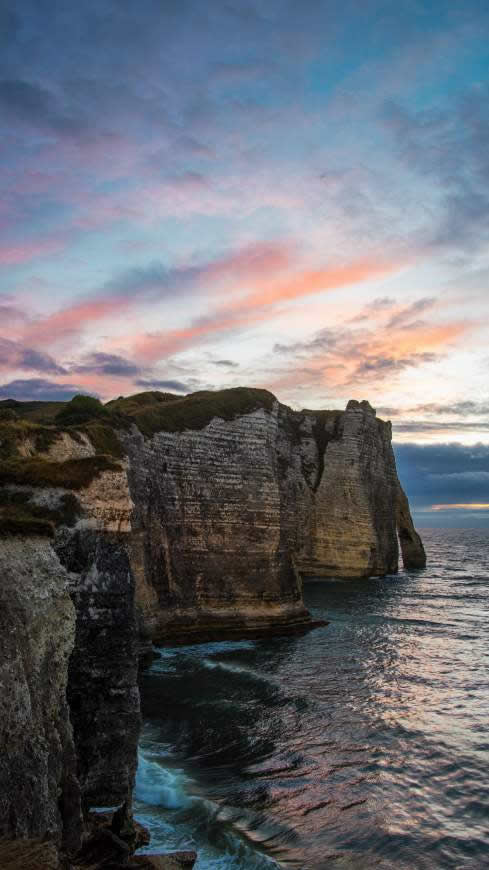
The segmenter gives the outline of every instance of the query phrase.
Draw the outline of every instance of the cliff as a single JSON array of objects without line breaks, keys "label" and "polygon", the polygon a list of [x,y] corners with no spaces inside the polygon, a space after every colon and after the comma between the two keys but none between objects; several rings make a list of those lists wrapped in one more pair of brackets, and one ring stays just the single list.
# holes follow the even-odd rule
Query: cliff
[{"label": "cliff", "polygon": [[[140,720],[138,682],[138,633],[135,615],[134,584],[125,544],[132,507],[123,460],[97,454],[89,439],[53,429],[45,432],[33,425],[27,427],[28,437],[20,437],[0,464],[0,555],[3,683],[2,756],[0,763],[0,837],[32,837],[50,835],[56,844],[74,855],[86,830],[82,814],[92,805],[115,805],[130,797],[137,764],[137,745]],[[25,425],[0,423],[0,449],[8,443],[4,430],[25,433]]]},{"label": "cliff", "polygon": [[149,439],[134,431],[124,441],[129,457],[129,484],[134,505],[131,559],[137,583],[139,601],[152,637],[158,641],[202,639],[226,635],[304,628],[311,620],[302,602],[301,585],[286,528],[282,522],[283,502],[276,450],[278,431],[278,408],[259,407],[232,419],[215,417],[200,429],[177,431],[158,431]]},{"label": "cliff", "polygon": [[379,421],[368,403],[349,402],[346,411],[291,411],[267,391],[240,389],[180,397],[151,392],[101,405],[87,397],[67,403],[0,403],[0,548],[3,715],[0,727],[5,752],[0,761],[0,837],[39,837],[48,832],[71,853],[81,842],[87,807],[131,801],[139,728],[138,655],[151,639],[163,643],[303,630],[313,625],[301,598],[302,575],[362,577],[392,573],[398,569],[398,535],[406,568],[423,567],[426,559],[395,470],[390,424]]},{"label": "cliff", "polygon": [[237,397],[231,389],[215,396],[204,394],[141,405],[119,402],[136,424],[121,436],[129,458],[128,481],[134,505],[130,555],[137,588],[137,599],[150,635],[159,642],[305,628],[310,620],[302,604],[301,575],[357,577],[395,573],[398,569],[398,530],[406,568],[421,567],[425,561],[423,546],[413,528],[408,505],[398,480],[391,442],[391,425],[378,419],[368,403],[351,401],[344,412],[294,412],[264,391],[245,391]]}]

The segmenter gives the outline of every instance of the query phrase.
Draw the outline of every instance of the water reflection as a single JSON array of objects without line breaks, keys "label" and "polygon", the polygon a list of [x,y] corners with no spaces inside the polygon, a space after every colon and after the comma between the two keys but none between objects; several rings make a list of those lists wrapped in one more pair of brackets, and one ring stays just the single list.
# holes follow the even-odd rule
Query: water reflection
[{"label": "water reflection", "polygon": [[[199,848],[199,867],[251,868],[271,865],[302,868],[341,867],[456,868],[469,858],[475,867],[489,864],[489,840],[483,813],[489,798],[486,771],[488,757],[487,724],[488,693],[486,624],[488,604],[488,535],[430,533],[428,538],[430,568],[421,573],[367,581],[311,582],[304,587],[308,605],[316,615],[332,622],[306,636],[165,650],[143,681],[144,714],[149,727],[144,739],[139,794],[145,814],[152,805],[153,827],[166,844]],[[161,798],[144,788],[159,774]],[[172,807],[174,789],[183,794]]]}]

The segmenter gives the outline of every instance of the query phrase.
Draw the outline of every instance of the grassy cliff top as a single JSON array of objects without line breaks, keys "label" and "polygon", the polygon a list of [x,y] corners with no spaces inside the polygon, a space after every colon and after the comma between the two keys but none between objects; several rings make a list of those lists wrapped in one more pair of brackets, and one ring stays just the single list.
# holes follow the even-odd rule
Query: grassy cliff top
[{"label": "grassy cliff top", "polygon": [[[70,402],[0,400],[0,424],[11,417],[45,428],[66,429],[97,423],[115,428],[126,425],[130,422],[143,423],[147,417],[161,423],[161,430],[181,432],[183,428],[200,429],[216,415],[228,420],[261,407],[270,409],[276,397],[268,390],[248,387],[236,387],[225,389],[200,391],[183,396],[171,393],[156,391],[147,391],[128,396],[121,396],[108,402],[104,405],[93,397],[76,395]],[[296,413],[303,415],[313,415],[323,420],[333,419],[344,412],[339,410],[309,409],[305,408]]]},{"label": "grassy cliff top", "polygon": [[[228,421],[261,408],[270,410],[277,398],[268,390],[246,387],[236,387],[228,389],[201,391],[182,396],[166,392],[148,391],[125,397],[121,396],[104,404],[90,396],[76,396],[69,402],[21,402],[14,400],[0,401],[0,459],[17,454],[16,443],[28,436],[38,451],[46,451],[62,430],[76,439],[79,432],[87,434],[97,453],[121,459],[124,452],[116,433],[134,423],[147,438],[160,431],[173,432],[203,429],[215,416]],[[303,409],[298,416],[313,415],[324,423],[333,422],[344,412],[338,410],[317,410]]]},{"label": "grassy cliff top", "polygon": [[12,412],[20,418],[31,421],[33,423],[49,425],[53,423],[58,412],[63,409],[68,402],[56,401],[43,401],[39,400],[33,401],[20,401],[13,399],[8,399],[4,400],[0,400],[0,421],[6,412]]},{"label": "grassy cliff top", "polygon": [[[126,454],[117,433],[133,424],[148,438],[160,431],[177,432],[202,429],[216,416],[229,420],[264,406],[270,410],[276,398],[264,389],[236,388],[214,392],[202,391],[184,397],[154,391],[116,399],[104,405],[99,400],[86,396],[76,396],[69,402],[19,402],[12,400],[0,402],[0,488],[14,485],[33,488],[60,487],[76,491],[88,487],[94,478],[104,471],[121,469],[117,461]],[[95,456],[77,456],[61,461],[50,455],[50,449],[65,432],[75,441],[82,442],[82,434],[88,437],[95,450]],[[23,506],[18,509],[9,504],[7,512],[10,518],[1,510],[0,525],[12,531],[14,527],[25,528],[32,519],[32,530],[49,532],[50,525],[42,525],[43,517],[34,516]]]},{"label": "grassy cliff top", "polygon": [[[121,470],[117,460],[125,454],[117,433],[134,423],[147,438],[160,431],[177,432],[203,429],[215,416],[228,420],[261,408],[271,409],[276,398],[268,391],[249,388],[235,388],[218,391],[201,391],[184,397],[154,391],[119,398],[104,405],[94,397],[76,396],[69,402],[19,402],[12,400],[0,402],[0,534],[25,533],[50,534],[54,530],[53,518],[25,503],[14,504],[11,497],[2,505],[1,493],[10,487],[28,488],[32,491],[40,488],[55,487],[76,491],[88,487],[93,479],[105,471]],[[64,432],[75,441],[82,441],[82,434],[87,435],[95,449],[95,455],[77,456],[60,461],[48,451]]]},{"label": "grassy cliff top", "polygon": [[73,440],[80,442],[82,433],[88,436],[97,454],[122,459],[124,452],[116,433],[117,429],[127,425],[127,421],[95,399],[87,396],[76,396],[69,402],[18,402],[14,400],[0,401],[0,461],[19,457],[27,446],[27,455],[36,454],[48,454],[49,449],[64,432],[68,433]]},{"label": "grassy cliff top", "polygon": [[163,393],[145,393],[123,399],[119,399],[109,405],[130,418],[145,436],[150,437],[159,431],[174,432],[181,432],[185,430],[201,430],[215,417],[230,420],[261,408],[271,409],[276,400],[272,393],[265,390],[238,387],[216,391],[202,391],[179,397]]}]

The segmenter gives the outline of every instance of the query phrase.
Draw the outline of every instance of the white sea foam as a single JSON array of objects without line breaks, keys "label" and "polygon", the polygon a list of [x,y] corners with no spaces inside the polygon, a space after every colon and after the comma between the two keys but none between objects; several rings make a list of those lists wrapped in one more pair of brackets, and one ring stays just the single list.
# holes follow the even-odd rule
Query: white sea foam
[{"label": "white sea foam", "polygon": [[221,670],[253,680],[272,684],[275,682],[265,674],[259,673],[251,669],[227,662],[206,658],[201,661],[203,666],[211,670]]},{"label": "white sea foam", "polygon": [[135,798],[144,803],[154,806],[159,806],[169,809],[182,809],[190,805],[191,799],[185,790],[185,786],[189,783],[189,779],[181,769],[163,767],[159,762],[148,758],[141,752],[139,756],[139,760],[135,786]]}]

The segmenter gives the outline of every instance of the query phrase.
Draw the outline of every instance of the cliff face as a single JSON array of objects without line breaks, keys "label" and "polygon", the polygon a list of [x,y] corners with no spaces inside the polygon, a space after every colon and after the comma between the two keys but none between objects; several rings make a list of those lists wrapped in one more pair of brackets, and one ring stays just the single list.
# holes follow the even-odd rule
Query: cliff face
[{"label": "cliff face", "polygon": [[415,534],[397,477],[389,424],[379,420],[368,403],[350,402],[345,412],[296,412],[272,400],[229,419],[214,416],[200,428],[165,431],[165,410],[171,422],[171,407],[161,408],[160,430],[146,438],[136,429],[123,440],[129,456],[129,484],[135,508],[132,519],[131,562],[137,585],[137,598],[152,638],[159,642],[275,630],[287,627],[291,630],[307,625],[308,617],[302,604],[300,575],[365,577],[398,571],[398,523],[406,568],[423,566],[425,558],[420,538]]},{"label": "cliff face", "polygon": [[61,562],[70,571],[68,587],[76,612],[76,643],[70,659],[67,696],[73,728],[78,760],[77,769],[84,805],[89,806],[112,806],[130,797],[137,764],[137,744],[139,733],[139,695],[137,686],[138,642],[134,603],[134,584],[124,544],[115,535],[92,529],[79,529],[58,536],[55,547]]},{"label": "cliff face", "polygon": [[138,585],[138,598],[154,639],[165,642],[176,636],[180,639],[257,631],[300,627],[308,624],[309,618],[302,602],[301,585],[295,566],[287,530],[282,521],[283,501],[277,463],[278,411],[258,410],[232,420],[213,419],[202,431],[160,432],[145,441],[139,432],[126,441],[130,461],[129,482],[135,507],[133,518],[132,562]]},{"label": "cliff face", "polygon": [[127,541],[133,505],[128,492],[126,465],[123,461],[121,468],[102,472],[77,494],[81,517],[73,528],[61,527],[57,532],[53,545],[61,562],[69,572],[68,588],[76,611],[76,642],[69,666],[68,697],[78,757],[78,775],[85,805],[113,805],[130,797],[137,765],[137,745],[140,721],[139,693],[137,683],[138,661],[138,630],[135,613],[135,585],[129,562]]},{"label": "cliff face", "polygon": [[72,850],[81,837],[80,807],[115,804],[130,798],[136,767],[139,709],[137,662],[141,636],[165,643],[308,629],[313,624],[302,602],[301,575],[360,577],[396,572],[398,564],[398,533],[406,568],[424,567],[425,555],[396,472],[389,424],[378,420],[368,403],[349,402],[346,411],[293,412],[263,390],[231,390],[179,398],[160,394],[144,394],[97,408],[97,418],[73,423],[69,402],[64,426],[0,417],[0,628],[2,700],[0,735],[5,752],[0,758],[0,837],[37,836],[52,831]]},{"label": "cliff face", "polygon": [[410,512],[408,499],[399,481],[398,480],[396,507],[396,516],[398,532],[404,564],[408,569],[423,569],[426,565],[426,556],[423,544],[421,538],[415,529]]},{"label": "cliff face", "polygon": [[[138,631],[135,617],[134,582],[128,559],[126,541],[132,504],[128,495],[126,468],[93,464],[94,448],[80,455],[85,446],[68,436],[55,440],[41,460],[7,461],[0,468],[5,486],[0,490],[0,568],[2,671],[2,702],[6,707],[1,718],[2,755],[0,759],[0,837],[30,837],[49,833],[70,852],[79,845],[82,828],[81,808],[97,805],[113,805],[130,798],[137,764],[137,746],[140,719],[137,681],[138,659]],[[66,487],[47,484],[65,478]],[[16,473],[21,483],[9,482]],[[25,481],[29,474],[34,482],[29,485]],[[80,487],[80,467],[84,469]]]},{"label": "cliff face", "polygon": [[2,749],[0,756],[0,837],[33,837],[50,832],[64,837],[66,846],[77,845],[81,830],[80,791],[76,773],[76,756],[66,694],[69,658],[73,649],[75,637],[75,612],[67,590],[67,575],[46,539],[33,537],[28,539],[9,538],[2,541],[0,548],[0,677],[1,689],[0,738]]},{"label": "cliff face", "polygon": [[[368,403],[351,401],[344,413],[311,413],[303,416],[295,415],[298,434],[295,442],[288,435],[287,425],[282,426],[279,450],[284,473],[284,499],[287,506],[297,567],[303,574],[321,576],[364,577],[395,572],[398,568],[398,552],[396,528],[397,475],[391,444],[391,425],[376,419],[375,413]],[[282,408],[282,416],[290,421],[291,411]]]}]

